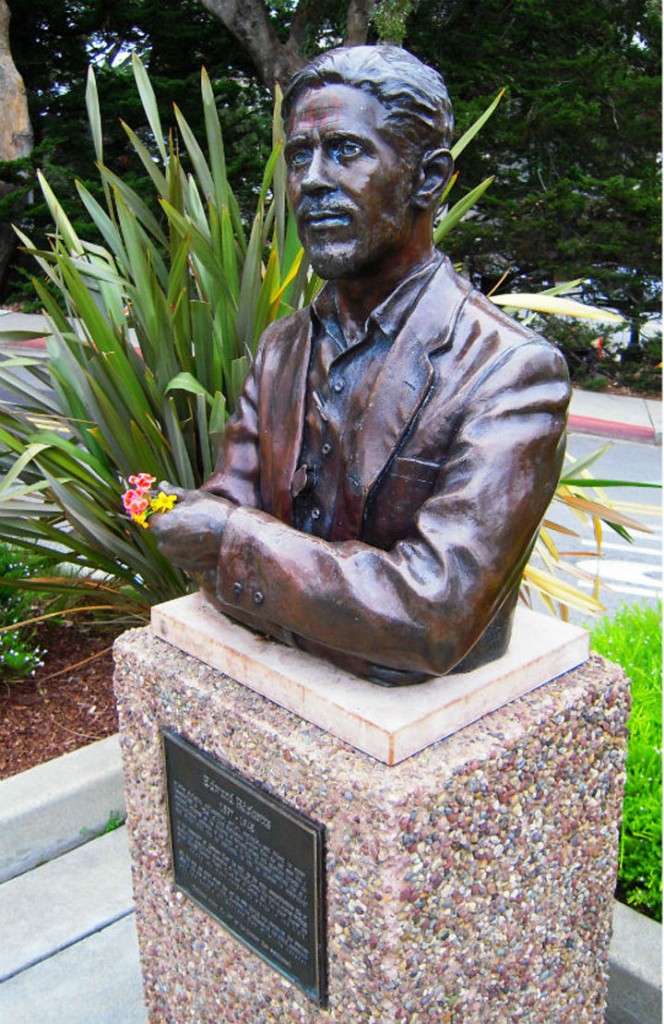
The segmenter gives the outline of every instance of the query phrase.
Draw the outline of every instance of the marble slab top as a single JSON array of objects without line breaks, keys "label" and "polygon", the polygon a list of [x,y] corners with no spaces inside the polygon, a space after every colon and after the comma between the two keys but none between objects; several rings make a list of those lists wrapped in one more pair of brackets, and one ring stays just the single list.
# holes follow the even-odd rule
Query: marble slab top
[{"label": "marble slab top", "polygon": [[589,634],[583,629],[519,606],[516,611],[513,634],[508,652],[501,658],[471,672],[448,675],[406,687],[385,688],[349,674],[324,661],[258,635],[225,617],[198,593],[152,607],[152,629],[157,636],[384,763],[393,765],[584,662],[589,657]]}]

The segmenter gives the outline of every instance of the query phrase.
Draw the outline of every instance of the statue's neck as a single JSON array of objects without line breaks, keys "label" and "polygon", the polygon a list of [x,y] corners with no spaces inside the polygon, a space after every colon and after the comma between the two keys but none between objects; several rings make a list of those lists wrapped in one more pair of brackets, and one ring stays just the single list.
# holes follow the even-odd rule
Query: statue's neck
[{"label": "statue's neck", "polygon": [[394,291],[400,283],[426,265],[435,257],[435,250],[432,244],[419,250],[414,256],[410,253],[408,259],[396,259],[387,270],[383,265],[375,274],[365,274],[355,279],[340,279],[335,282],[335,294],[337,312],[341,329],[349,342],[363,333],[367,319]]}]

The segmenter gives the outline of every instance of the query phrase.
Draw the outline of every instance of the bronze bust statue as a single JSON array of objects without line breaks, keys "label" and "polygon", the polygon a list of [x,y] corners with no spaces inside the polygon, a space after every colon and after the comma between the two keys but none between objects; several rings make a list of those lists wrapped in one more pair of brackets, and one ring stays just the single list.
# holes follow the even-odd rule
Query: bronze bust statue
[{"label": "bronze bust statue", "polygon": [[383,685],[403,685],[455,670],[468,670],[506,652],[521,575],[560,474],[570,388],[564,359],[554,347],[501,312],[457,274],[432,243],[433,216],[451,173],[452,112],[440,75],[399,47],[334,49],[318,57],[291,80],[284,99],[288,191],[306,254],[326,283],[312,305],[274,323],[264,333],[237,408],[222,440],[215,472],[200,490],[183,492],[173,512],[151,520],[161,551],[196,577],[217,607],[235,620]]}]

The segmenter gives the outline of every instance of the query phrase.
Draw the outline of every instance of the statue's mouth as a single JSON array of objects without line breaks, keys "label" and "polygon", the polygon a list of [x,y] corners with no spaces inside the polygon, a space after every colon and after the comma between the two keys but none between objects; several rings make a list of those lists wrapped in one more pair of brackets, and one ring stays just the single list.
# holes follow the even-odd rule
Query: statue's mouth
[{"label": "statue's mouth", "polygon": [[351,219],[349,214],[341,211],[318,211],[306,214],[304,219],[308,227],[315,229],[326,229],[338,227],[346,227],[350,225]]}]

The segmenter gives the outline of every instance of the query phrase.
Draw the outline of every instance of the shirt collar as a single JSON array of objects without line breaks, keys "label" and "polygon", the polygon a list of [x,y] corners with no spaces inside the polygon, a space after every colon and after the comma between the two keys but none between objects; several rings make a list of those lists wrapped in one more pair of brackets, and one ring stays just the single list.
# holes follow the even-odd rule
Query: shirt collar
[{"label": "shirt collar", "polygon": [[[444,259],[438,251],[424,266],[420,267],[401,281],[387,298],[371,312],[366,322],[363,338],[367,337],[374,322],[390,341],[395,338],[417,301],[426,284]],[[343,336],[339,323],[336,304],[336,286],[334,282],[327,282],[312,302],[310,308],[311,317],[315,326],[321,324],[333,338]]]}]

